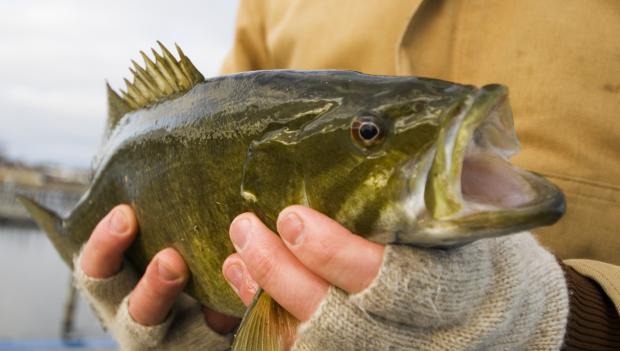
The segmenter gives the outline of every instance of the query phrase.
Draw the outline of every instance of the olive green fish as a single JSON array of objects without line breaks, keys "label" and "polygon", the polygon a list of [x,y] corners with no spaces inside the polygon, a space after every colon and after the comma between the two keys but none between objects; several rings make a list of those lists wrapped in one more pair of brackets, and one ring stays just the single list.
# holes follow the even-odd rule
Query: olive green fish
[{"label": "olive green fish", "polygon": [[[64,217],[26,198],[20,199],[69,265],[100,219],[117,204],[129,203],[134,209],[140,224],[140,233],[126,256],[139,272],[159,250],[170,246],[181,252],[192,274],[186,290],[201,303],[223,313],[242,317],[246,309],[220,273],[223,260],[235,250],[228,237],[229,222],[238,214],[252,210],[273,230],[279,211],[291,204],[307,205],[337,220],[351,231],[376,242],[435,247],[459,246],[480,238],[504,235],[554,223],[564,212],[564,198],[558,188],[540,176],[514,167],[506,160],[519,150],[505,86],[489,85],[479,88],[432,79],[367,75],[349,71],[296,71],[280,70],[248,72],[206,80],[177,46],[179,60],[161,45],[162,54],[153,50],[154,60],[144,55],[145,68],[133,62],[133,82],[126,81],[128,90],[119,95],[108,86],[109,120],[104,142],[94,162],[94,176],[89,188],[74,209]],[[294,336],[298,322],[264,293],[259,293],[243,320],[233,345],[234,350],[278,350]]]}]

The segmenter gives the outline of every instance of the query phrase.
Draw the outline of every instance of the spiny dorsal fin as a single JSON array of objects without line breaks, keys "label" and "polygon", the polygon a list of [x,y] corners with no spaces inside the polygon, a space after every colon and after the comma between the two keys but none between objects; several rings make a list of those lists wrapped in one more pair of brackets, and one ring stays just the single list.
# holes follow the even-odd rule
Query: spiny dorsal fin
[{"label": "spiny dorsal fin", "polygon": [[175,95],[186,92],[199,83],[204,81],[204,77],[182,51],[179,46],[175,44],[179,57],[178,61],[161,42],[157,41],[163,54],[157,53],[153,48],[154,61],[147,56],[144,52],[140,52],[145,64],[144,68],[132,60],[132,66],[131,70],[133,77],[132,81],[125,79],[126,91],[120,90],[121,96],[108,88],[109,121],[108,124],[109,128],[113,128],[125,113],[143,108],[165,100]]},{"label": "spiny dorsal fin", "polygon": [[114,91],[108,83],[106,83],[106,87],[108,100],[108,123],[106,127],[108,132],[116,125],[123,115],[132,110],[127,103]]}]

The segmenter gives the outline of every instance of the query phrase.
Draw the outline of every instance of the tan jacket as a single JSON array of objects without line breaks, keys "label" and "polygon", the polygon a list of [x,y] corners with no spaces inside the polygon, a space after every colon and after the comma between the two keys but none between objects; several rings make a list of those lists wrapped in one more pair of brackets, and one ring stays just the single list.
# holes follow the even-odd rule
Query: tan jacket
[{"label": "tan jacket", "polygon": [[[227,73],[250,70],[280,68],[309,69],[350,69],[373,74],[424,76],[471,84],[503,83],[510,87],[517,132],[522,144],[522,151],[514,160],[516,164],[544,175],[561,187],[567,198],[567,214],[557,225],[537,230],[540,241],[560,258],[585,258],[620,264],[620,39],[620,1],[614,0],[426,0],[357,1],[353,0],[242,0],[237,23],[235,44],[222,69]],[[583,265],[615,274],[614,279],[595,279],[604,286],[616,304],[620,308],[620,268],[612,265],[600,265],[587,261]],[[572,260],[568,263],[577,268],[584,261]]]}]

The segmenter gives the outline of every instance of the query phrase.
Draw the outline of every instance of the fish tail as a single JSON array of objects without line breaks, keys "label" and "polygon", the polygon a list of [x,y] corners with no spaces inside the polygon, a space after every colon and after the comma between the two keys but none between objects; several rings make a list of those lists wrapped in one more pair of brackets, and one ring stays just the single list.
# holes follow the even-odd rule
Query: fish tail
[{"label": "fish tail", "polygon": [[266,293],[261,289],[257,294],[252,304],[248,309],[235,336],[232,351],[277,351],[288,350],[292,346],[297,329],[300,322],[276,302]]},{"label": "fish tail", "polygon": [[72,263],[73,255],[77,253],[79,249],[73,242],[70,237],[66,232],[63,219],[57,214],[51,210],[46,208],[34,200],[22,195],[18,195],[17,198],[27,210],[38,225],[47,235],[52,242],[56,249],[60,254],[63,260],[72,268]]}]

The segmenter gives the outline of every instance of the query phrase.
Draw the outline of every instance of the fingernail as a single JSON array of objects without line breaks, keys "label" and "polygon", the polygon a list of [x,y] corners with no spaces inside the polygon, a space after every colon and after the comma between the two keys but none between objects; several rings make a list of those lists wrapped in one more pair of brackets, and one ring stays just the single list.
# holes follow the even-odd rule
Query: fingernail
[{"label": "fingernail", "polygon": [[237,293],[239,292],[243,279],[243,272],[241,268],[238,264],[231,264],[226,270],[225,272],[225,276],[227,280],[232,286]]},{"label": "fingernail", "polygon": [[300,217],[295,212],[291,212],[284,215],[279,224],[279,233],[283,239],[291,245],[297,245],[301,243],[303,239],[303,223]]},{"label": "fingernail", "polygon": [[234,221],[231,227],[230,234],[231,239],[235,247],[238,252],[242,251],[245,247],[247,243],[249,234],[250,236],[251,226],[250,219],[242,217]]},{"label": "fingernail", "polygon": [[161,278],[167,281],[173,281],[178,280],[181,276],[178,272],[173,269],[168,265],[160,259],[159,261],[158,259],[158,273]]},{"label": "fingernail", "polygon": [[128,226],[128,221],[124,211],[118,209],[114,209],[109,220],[110,227],[115,234],[121,234],[119,235],[127,234]]}]

